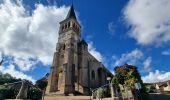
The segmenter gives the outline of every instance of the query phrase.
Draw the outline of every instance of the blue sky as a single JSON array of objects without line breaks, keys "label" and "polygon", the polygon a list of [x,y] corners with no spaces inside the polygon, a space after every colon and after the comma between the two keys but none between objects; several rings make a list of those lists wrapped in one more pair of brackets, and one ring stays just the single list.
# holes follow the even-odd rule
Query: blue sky
[{"label": "blue sky", "polygon": [[[74,6],[79,21],[82,27],[82,38],[88,42],[89,46],[89,52],[105,64],[108,69],[113,72],[114,66],[119,66],[126,63],[131,64],[137,66],[145,82],[155,82],[159,81],[170,80],[170,65],[169,61],[170,55],[170,7],[170,1],[168,0],[121,0],[80,0],[74,0]],[[0,42],[1,40],[0,49],[0,55],[5,56],[5,60],[4,65],[0,66],[0,70],[4,73],[10,73],[14,76],[18,78],[25,78],[34,81],[41,78],[48,72],[52,62],[52,57],[58,38],[58,29],[59,25],[58,23],[64,19],[68,11],[71,4],[71,0],[25,0],[13,2],[9,0],[0,0],[0,35],[1,33]]]}]

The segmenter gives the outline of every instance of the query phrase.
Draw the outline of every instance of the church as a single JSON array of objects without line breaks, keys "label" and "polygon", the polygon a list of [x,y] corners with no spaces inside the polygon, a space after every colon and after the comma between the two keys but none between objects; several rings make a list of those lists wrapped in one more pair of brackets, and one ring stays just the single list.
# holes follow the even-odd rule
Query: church
[{"label": "church", "polygon": [[108,83],[107,78],[107,77],[112,76],[112,73],[100,62],[91,54],[88,51],[88,45],[85,40],[81,40],[81,26],[77,20],[73,5],[72,5],[65,19],[66,20],[64,20],[60,22],[59,33],[58,31],[59,36],[57,44],[55,53],[54,53],[52,66],[50,70],[50,73],[48,77],[48,83],[45,94],[48,95],[52,94],[63,95],[74,95],[78,94],[85,95],[90,95],[91,93],[91,89],[94,89]]}]

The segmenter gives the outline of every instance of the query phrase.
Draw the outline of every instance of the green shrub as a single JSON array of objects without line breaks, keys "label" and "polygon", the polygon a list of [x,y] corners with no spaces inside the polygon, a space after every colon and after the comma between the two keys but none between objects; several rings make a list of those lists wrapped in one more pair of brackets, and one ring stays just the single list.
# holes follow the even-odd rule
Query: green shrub
[{"label": "green shrub", "polygon": [[31,99],[38,100],[42,98],[42,92],[39,88],[35,88],[35,87],[31,89],[28,91],[28,97],[26,98]]},{"label": "green shrub", "polygon": [[0,90],[0,100],[5,99],[14,99],[16,97],[15,92],[15,90],[14,89],[10,89],[1,87]]}]

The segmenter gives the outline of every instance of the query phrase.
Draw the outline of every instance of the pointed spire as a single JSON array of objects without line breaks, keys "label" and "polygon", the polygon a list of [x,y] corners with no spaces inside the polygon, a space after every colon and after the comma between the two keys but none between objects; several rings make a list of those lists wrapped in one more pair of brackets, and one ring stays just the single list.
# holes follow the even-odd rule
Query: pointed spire
[{"label": "pointed spire", "polygon": [[66,19],[72,18],[76,19],[76,15],[75,14],[73,5],[71,5],[70,9],[67,15]]}]

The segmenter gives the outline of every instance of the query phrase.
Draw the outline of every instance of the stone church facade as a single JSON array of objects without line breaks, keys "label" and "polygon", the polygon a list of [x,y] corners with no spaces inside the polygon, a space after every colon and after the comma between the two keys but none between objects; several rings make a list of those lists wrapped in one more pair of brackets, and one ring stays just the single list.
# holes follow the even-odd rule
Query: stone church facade
[{"label": "stone church facade", "polygon": [[88,45],[85,40],[82,40],[80,35],[81,31],[81,27],[76,17],[73,6],[72,5],[67,15],[66,19],[60,22],[59,35],[58,41],[56,49],[56,52],[54,53],[53,62],[48,79],[48,84],[46,90],[46,94],[57,94],[66,95],[75,94],[90,95],[90,89],[94,89],[108,83],[107,78],[107,77],[112,75],[101,62],[100,62],[93,56],[88,52]]}]

